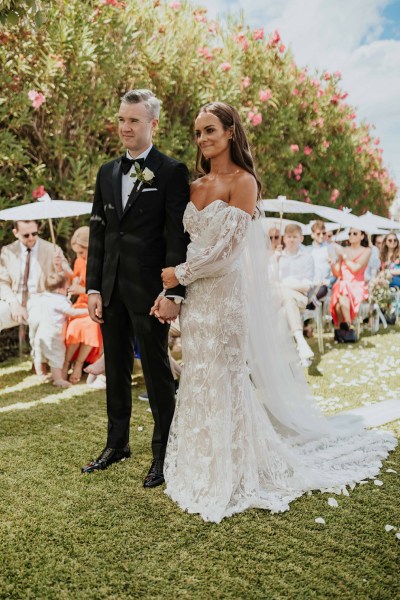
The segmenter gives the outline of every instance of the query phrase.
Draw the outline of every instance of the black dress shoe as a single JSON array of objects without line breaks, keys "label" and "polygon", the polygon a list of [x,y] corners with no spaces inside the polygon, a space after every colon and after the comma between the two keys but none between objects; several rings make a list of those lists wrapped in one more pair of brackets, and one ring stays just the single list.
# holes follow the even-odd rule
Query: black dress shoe
[{"label": "black dress shoe", "polygon": [[165,482],[163,471],[164,460],[154,459],[152,463],[149,471],[145,479],[144,484],[144,488],[150,488],[158,486]]},{"label": "black dress shoe", "polygon": [[104,470],[108,468],[111,464],[122,461],[131,456],[130,446],[128,445],[121,449],[115,449],[106,447],[97,459],[91,462],[84,466],[81,470],[82,473],[91,473],[95,471]]}]

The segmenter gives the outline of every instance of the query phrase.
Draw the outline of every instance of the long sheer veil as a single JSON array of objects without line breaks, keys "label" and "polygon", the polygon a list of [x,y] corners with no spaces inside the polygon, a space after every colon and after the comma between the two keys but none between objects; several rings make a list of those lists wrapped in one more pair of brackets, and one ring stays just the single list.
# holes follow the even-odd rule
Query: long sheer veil
[{"label": "long sheer veil", "polygon": [[280,434],[293,439],[294,443],[329,435],[344,436],[358,432],[362,427],[362,421],[358,418],[344,415],[331,418],[326,418],[316,404],[303,372],[287,322],[284,310],[276,260],[259,218],[251,222],[247,236],[244,257],[249,292],[248,309],[249,336],[248,357],[248,365],[257,398],[268,413],[275,427]]}]

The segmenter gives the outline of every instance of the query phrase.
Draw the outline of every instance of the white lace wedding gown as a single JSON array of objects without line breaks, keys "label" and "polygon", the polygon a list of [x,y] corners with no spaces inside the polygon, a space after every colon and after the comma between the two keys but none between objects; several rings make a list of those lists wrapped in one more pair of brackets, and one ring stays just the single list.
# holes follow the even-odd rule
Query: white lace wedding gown
[{"label": "white lace wedding gown", "polygon": [[165,463],[166,493],[185,511],[200,514],[204,520],[218,523],[226,517],[254,506],[276,512],[288,510],[290,502],[310,489],[339,488],[376,475],[381,467],[381,461],[396,444],[394,436],[388,432],[364,431],[358,423],[346,420],[328,420],[316,408],[302,372],[280,306],[272,264],[257,262],[256,254],[261,256],[258,226],[247,213],[220,200],[216,200],[200,212],[190,201],[184,216],[184,224],[191,237],[186,262],[176,267],[176,277],[188,288],[180,319],[184,368],[181,377],[175,414],[171,428]]}]

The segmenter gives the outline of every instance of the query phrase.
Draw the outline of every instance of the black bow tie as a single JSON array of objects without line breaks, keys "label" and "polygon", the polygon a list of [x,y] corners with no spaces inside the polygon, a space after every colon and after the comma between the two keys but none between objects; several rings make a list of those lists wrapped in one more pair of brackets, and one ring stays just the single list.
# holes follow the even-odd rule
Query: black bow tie
[{"label": "black bow tie", "polygon": [[121,158],[122,170],[124,174],[128,173],[134,163],[138,163],[140,167],[140,169],[143,165],[145,160],[144,158],[133,159],[129,159],[126,155]]}]

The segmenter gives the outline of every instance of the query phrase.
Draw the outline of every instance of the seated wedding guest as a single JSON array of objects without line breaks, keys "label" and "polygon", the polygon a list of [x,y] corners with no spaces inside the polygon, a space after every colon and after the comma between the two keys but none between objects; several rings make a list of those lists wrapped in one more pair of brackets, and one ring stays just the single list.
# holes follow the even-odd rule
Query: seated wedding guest
[{"label": "seated wedding guest", "polygon": [[268,234],[270,241],[272,250],[275,251],[280,245],[281,247],[281,237],[279,229],[275,227],[273,227],[268,230]]},{"label": "seated wedding guest", "polygon": [[390,283],[390,287],[400,287],[400,244],[395,232],[391,232],[386,235],[383,241],[380,253],[381,266],[382,270],[388,271],[392,277]]},{"label": "seated wedding guest", "polygon": [[335,238],[336,232],[335,232],[331,230],[327,230],[325,231],[324,240],[325,244],[329,245],[335,242]]},{"label": "seated wedding guest", "polygon": [[332,272],[338,278],[333,286],[330,309],[335,327],[335,339],[340,342],[356,342],[356,336],[353,326],[353,322],[359,311],[360,304],[368,298],[368,290],[364,275],[371,253],[366,234],[352,227],[349,232],[349,247],[336,246],[337,261],[332,264]]},{"label": "seated wedding guest", "polygon": [[313,241],[311,245],[306,247],[311,254],[314,262],[314,275],[312,295],[310,294],[310,301],[307,306],[308,309],[313,309],[321,304],[321,303],[327,295],[330,282],[331,272],[330,261],[328,253],[328,246],[324,240],[326,231],[324,221],[316,220],[311,227],[311,237]]},{"label": "seated wedding guest", "polygon": [[[92,363],[96,361],[100,355],[102,348],[102,338],[99,324],[96,323],[87,315],[78,319],[71,320],[68,324],[66,334],[66,344],[67,348],[63,370],[64,377],[66,378],[71,364],[73,362],[73,369],[69,379],[71,383],[76,384],[81,380],[83,367],[84,363]],[[85,292],[86,288],[86,272],[89,237],[89,226],[84,226],[77,229],[74,233],[71,239],[71,246],[77,257],[74,264],[74,268],[72,278],[72,283],[69,288],[69,293],[78,296],[73,306],[76,308],[87,308],[88,302],[88,297]]]},{"label": "seated wedding guest", "polygon": [[365,281],[368,282],[375,277],[381,268],[380,252],[382,244],[384,237],[383,235],[372,235],[371,242],[369,245],[371,249],[371,255],[367,267],[365,271]]},{"label": "seated wedding guest", "polygon": [[71,385],[63,376],[62,372],[65,356],[65,348],[64,335],[67,317],[77,317],[88,313],[87,309],[73,308],[67,297],[67,277],[62,273],[50,273],[45,282],[46,291],[40,294],[40,301],[37,305],[38,315],[38,323],[34,338],[34,364],[37,375],[42,376],[42,363],[49,363],[53,384],[59,387],[67,387]]},{"label": "seated wedding guest", "polygon": [[38,225],[36,221],[15,221],[13,231],[16,241],[2,248],[0,256],[0,331],[22,324],[29,324],[30,342],[33,348],[33,333],[35,329],[34,316],[35,312],[33,308],[37,295],[45,290],[45,281],[47,276],[56,271],[70,274],[71,270],[60,247],[41,239],[38,232]]},{"label": "seated wedding guest", "polygon": [[303,366],[309,366],[314,353],[304,338],[303,331],[302,314],[307,306],[307,295],[312,285],[314,277],[314,265],[312,257],[309,252],[305,251],[301,246],[303,239],[302,231],[300,226],[295,224],[288,224],[285,228],[283,240],[285,248],[282,252],[276,252],[279,268],[279,274],[282,285],[283,300],[290,328],[296,342],[299,356]]}]

